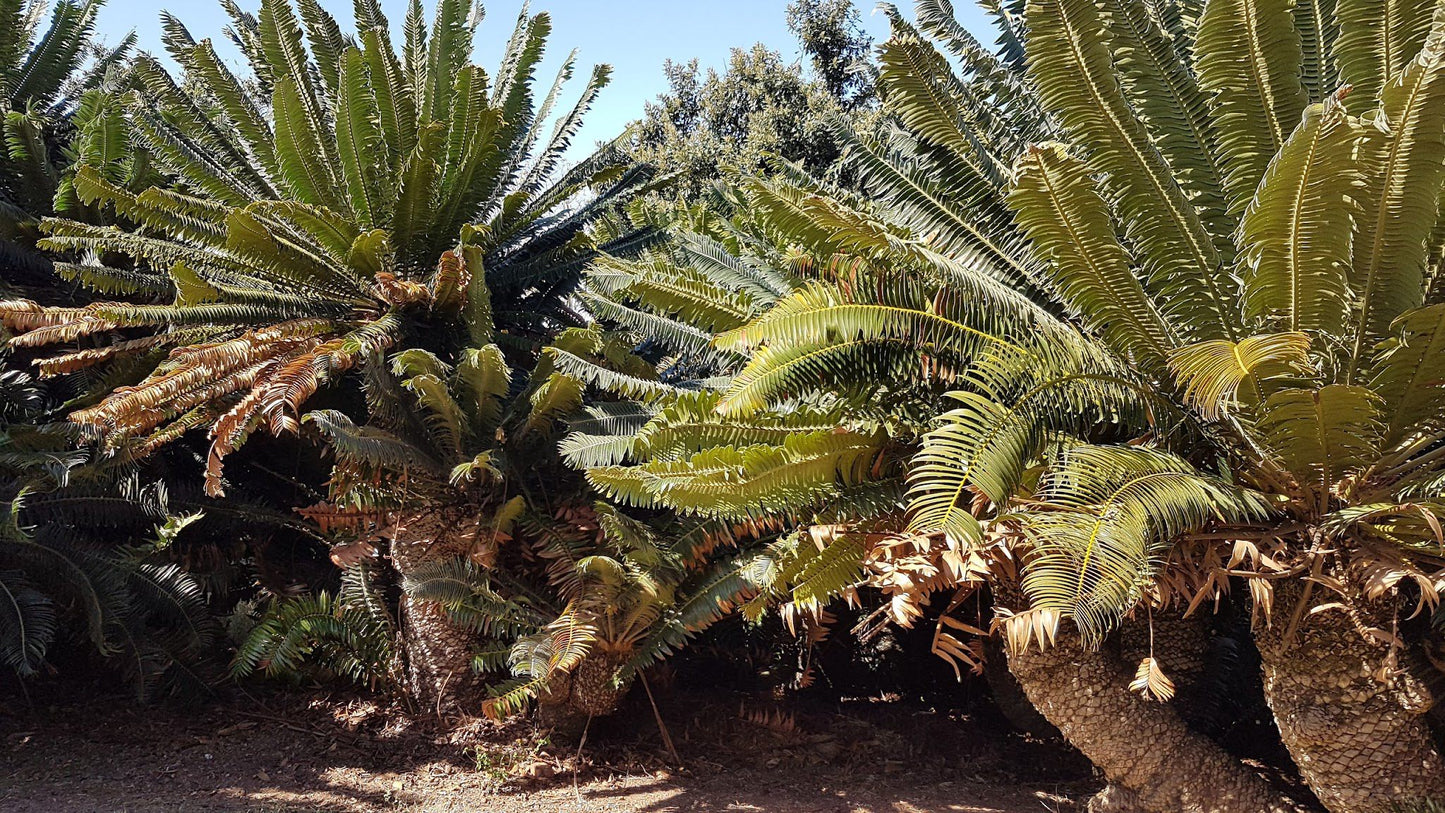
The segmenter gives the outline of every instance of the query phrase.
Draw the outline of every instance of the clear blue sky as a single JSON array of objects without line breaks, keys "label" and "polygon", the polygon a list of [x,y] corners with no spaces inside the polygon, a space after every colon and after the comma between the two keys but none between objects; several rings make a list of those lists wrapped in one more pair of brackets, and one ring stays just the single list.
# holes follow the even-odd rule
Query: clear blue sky
[{"label": "clear blue sky", "polygon": [[[577,143],[584,148],[615,135],[642,113],[643,105],[666,89],[661,66],[666,59],[682,61],[697,57],[704,68],[725,65],[730,49],[761,41],[792,59],[798,58],[797,47],[785,24],[785,0],[533,0],[531,11],[551,11],[555,28],[538,83],[549,83],[569,49],[580,48],[578,76],[572,82],[573,99],[592,64],[605,62],[614,66],[613,80],[594,108]],[[215,0],[109,0],[99,19],[100,34],[111,43],[133,29],[139,34],[141,47],[161,54],[159,12],[165,8],[185,23],[196,39],[211,38],[221,49],[227,17]],[[486,3],[487,16],[479,32],[474,60],[492,72],[521,7],[521,0],[495,0]],[[866,28],[879,41],[887,36],[886,17],[872,11],[872,0],[859,0]],[[988,35],[981,13],[967,0],[954,0],[961,16],[973,31]],[[322,0],[323,5],[337,17],[344,30],[352,30],[351,0]],[[406,0],[382,0],[395,34],[400,31]],[[240,0],[241,7],[255,11],[260,0]],[[907,12],[912,4],[905,0],[896,3]],[[425,0],[429,10],[435,0]]]}]

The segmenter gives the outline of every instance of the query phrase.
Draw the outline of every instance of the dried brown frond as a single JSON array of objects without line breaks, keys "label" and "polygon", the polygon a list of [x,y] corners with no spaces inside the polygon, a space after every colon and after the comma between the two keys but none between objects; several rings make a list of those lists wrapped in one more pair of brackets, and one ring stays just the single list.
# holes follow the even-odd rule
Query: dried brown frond
[{"label": "dried brown frond", "polygon": [[1150,656],[1142,659],[1138,666],[1133,680],[1129,685],[1129,689],[1147,698],[1162,702],[1167,702],[1175,696],[1175,684],[1164,672],[1155,658]]},{"label": "dried brown frond", "polygon": [[36,361],[40,377],[45,378],[72,373],[120,357],[144,352],[166,344],[173,340],[167,333],[123,341],[104,347],[92,348]]},{"label": "dried brown frond", "polygon": [[254,428],[259,425],[262,418],[260,411],[263,389],[255,386],[255,381],[270,376],[285,361],[274,360],[259,366],[250,384],[251,388],[242,399],[216,421],[211,430],[212,443],[208,453],[205,477],[205,492],[212,497],[223,497],[222,474],[224,458],[237,449]]},{"label": "dried brown frond", "polygon": [[279,350],[288,350],[339,329],[337,323],[329,319],[305,318],[292,320],[248,331],[233,339],[178,347],[172,351],[171,359],[193,365],[213,365],[233,368],[277,355]]},{"label": "dried brown frond", "polygon": [[723,547],[737,548],[744,544],[778,532],[789,526],[784,517],[769,515],[761,517],[752,518],[716,528],[705,533],[701,544],[693,548],[689,556],[688,565],[693,566],[707,562],[712,553]]},{"label": "dried brown frond", "polygon": [[237,371],[219,370],[203,367],[188,367],[172,368],[156,373],[136,386],[120,388],[96,406],[73,413],[68,417],[72,422],[96,428],[107,434],[129,437],[148,431],[165,421],[207,401],[251,387],[268,363],[262,362]]},{"label": "dried brown frond", "polygon": [[377,548],[368,541],[363,540],[334,546],[330,549],[329,557],[336,566],[343,569],[348,568],[363,561],[377,557]]},{"label": "dried brown frond", "polygon": [[779,734],[789,735],[798,732],[798,726],[795,714],[790,711],[775,708],[753,709],[748,708],[745,702],[739,706],[738,718],[746,723],[770,730]]},{"label": "dried brown frond", "polygon": [[354,532],[361,538],[381,538],[380,529],[393,524],[392,512],[384,510],[343,507],[327,502],[321,502],[311,506],[294,509],[298,514],[314,524],[322,533],[329,534],[339,530]]},{"label": "dried brown frond", "polygon": [[0,327],[16,332],[27,332],[41,328],[65,324],[88,316],[84,308],[48,308],[29,300],[8,300],[0,302]]},{"label": "dried brown frond", "polygon": [[[73,341],[82,337],[114,329],[118,326],[112,321],[99,318],[87,313],[81,312],[72,318],[34,327],[10,340],[11,344],[18,347],[36,347]],[[73,313],[75,309],[62,309]]]},{"label": "dried brown frond", "polygon": [[1015,614],[1005,609],[995,607],[999,616],[994,623],[1003,629],[1005,643],[1011,652],[1016,653],[1024,652],[1032,645],[1036,645],[1040,649],[1046,649],[1054,644],[1060,627],[1061,617],[1058,612],[1047,608],[1032,608]]},{"label": "dried brown frond", "polygon": [[373,281],[372,292],[378,299],[393,307],[404,307],[415,304],[430,304],[431,294],[426,285],[417,282],[403,279],[390,272],[382,271],[376,274]]},{"label": "dried brown frond", "polygon": [[868,584],[881,590],[889,600],[888,615],[894,623],[907,628],[923,615],[923,609],[936,593],[954,591],[963,587],[975,588],[985,583],[993,571],[995,552],[990,548],[975,550],[964,549],[948,541],[943,535],[889,534],[868,536],[869,548],[865,564],[868,574]]},{"label": "dried brown frond", "polygon": [[165,445],[178,439],[189,431],[210,425],[239,400],[239,396],[234,395],[206,404],[200,405],[170,423],[158,428],[148,436],[133,444],[128,450],[136,458],[143,458]]},{"label": "dried brown frond", "polygon": [[[953,668],[958,679],[962,680],[962,668],[966,668],[974,674],[978,675],[983,673],[984,663],[984,649],[982,639],[988,636],[987,631],[945,613],[940,617],[936,627],[931,646],[932,653],[942,658]],[[955,632],[963,633],[967,638],[960,638]]]},{"label": "dried brown frond", "polygon": [[294,434],[299,431],[299,409],[333,374],[345,371],[354,365],[355,359],[350,354],[339,352],[342,346],[342,339],[330,339],[291,359],[262,385],[260,397],[260,412],[268,422],[271,434],[277,436],[287,432]]}]

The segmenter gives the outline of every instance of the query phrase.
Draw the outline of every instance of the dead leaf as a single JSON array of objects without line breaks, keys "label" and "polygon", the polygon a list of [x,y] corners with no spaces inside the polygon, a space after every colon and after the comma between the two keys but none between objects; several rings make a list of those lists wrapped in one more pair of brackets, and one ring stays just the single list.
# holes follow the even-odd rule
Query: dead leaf
[{"label": "dead leaf", "polygon": [[376,548],[368,541],[359,541],[352,543],[334,546],[330,552],[330,559],[339,568],[346,569],[376,555]]},{"label": "dead leaf", "polygon": [[1129,688],[1145,697],[1162,702],[1166,702],[1173,698],[1175,693],[1175,686],[1171,679],[1163,672],[1155,658],[1151,656],[1143,658],[1138,666],[1134,680],[1130,683]]}]

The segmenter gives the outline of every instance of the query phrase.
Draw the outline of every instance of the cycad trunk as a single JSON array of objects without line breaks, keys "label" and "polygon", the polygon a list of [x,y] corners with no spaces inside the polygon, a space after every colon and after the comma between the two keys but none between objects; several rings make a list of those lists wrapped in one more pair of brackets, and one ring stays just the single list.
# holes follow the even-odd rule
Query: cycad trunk
[{"label": "cycad trunk", "polygon": [[1050,738],[1059,736],[1059,732],[1038,710],[1029,700],[1016,678],[1009,669],[1003,645],[996,639],[990,638],[985,643],[984,677],[989,687],[995,706],[1009,723],[1017,730],[1037,737]]},{"label": "cycad trunk", "polygon": [[[424,711],[479,713],[484,686],[470,665],[477,637],[470,631],[453,623],[444,608],[437,604],[403,595],[401,602],[402,641],[402,672],[407,695]],[[395,526],[391,546],[391,562],[404,580],[425,564],[469,555],[473,535],[465,531],[472,523],[454,509],[439,508],[403,515]]]},{"label": "cycad trunk", "polygon": [[567,737],[578,737],[591,718],[611,715],[630,686],[615,686],[613,680],[622,659],[601,652],[593,652],[585,657],[572,672],[553,681],[551,689],[538,697],[538,718],[540,723]]},{"label": "cycad trunk", "polygon": [[1027,652],[1009,655],[1009,665],[1030,700],[1067,740],[1103,771],[1111,786],[1091,804],[1091,810],[1136,813],[1284,813],[1297,809],[1266,782],[1209,739],[1190,730],[1170,705],[1145,699],[1127,689],[1133,675],[1121,658],[1109,650],[1088,651],[1073,630],[1062,630],[1049,650],[1031,647]]},{"label": "cycad trunk", "polygon": [[[1309,786],[1332,813],[1357,813],[1391,810],[1392,806],[1415,800],[1445,798],[1445,766],[1423,715],[1432,703],[1407,676],[1399,676],[1392,687],[1375,678],[1388,652],[1383,644],[1370,641],[1361,633],[1365,626],[1391,630],[1389,608],[1358,603],[1353,607],[1300,612],[1297,630],[1289,636],[1291,621],[1304,593],[1303,583],[1293,580],[1277,585],[1273,624],[1256,635],[1263,662],[1265,693],[1285,743]],[[1319,605],[1336,599],[1316,586],[1309,604]]]}]

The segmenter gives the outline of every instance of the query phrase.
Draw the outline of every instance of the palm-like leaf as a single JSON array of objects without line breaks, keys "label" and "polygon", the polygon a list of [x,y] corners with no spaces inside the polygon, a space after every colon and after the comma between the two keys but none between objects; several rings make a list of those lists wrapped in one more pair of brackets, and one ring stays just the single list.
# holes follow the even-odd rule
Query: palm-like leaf
[{"label": "palm-like leaf", "polygon": [[[317,390],[430,325],[446,340],[469,331],[485,340],[494,327],[540,335],[574,317],[565,302],[578,277],[570,267],[593,251],[582,230],[589,219],[648,176],[645,171],[622,174],[611,147],[559,179],[550,176],[580,118],[607,77],[599,72],[554,138],[534,152],[535,134],[549,110],[536,108],[528,89],[551,23],[545,14],[522,18],[495,89],[479,67],[468,65],[475,25],[468,2],[443,2],[427,33],[418,17],[409,18],[408,36],[417,53],[397,55],[380,13],[362,14],[359,46],[315,3],[266,0],[254,22],[237,23],[254,83],[234,74],[172,19],[168,46],[186,74],[182,85],[149,56],[138,60],[129,77],[134,90],[121,97],[130,134],[174,180],[172,187],[135,194],[83,165],[75,191],[140,230],[98,229],[62,220],[48,221],[46,247],[56,251],[130,257],[142,272],[157,275],[152,303],[98,302],[81,311],[48,311],[45,330],[28,332],[22,341],[41,346],[116,329],[149,328],[173,355],[134,388],[74,417],[105,432],[113,445],[171,438],[183,417],[202,406],[217,407],[207,488],[221,492],[221,460],[255,430],[294,431],[300,407]],[[120,290],[121,272],[77,275],[102,290]],[[478,403],[477,431],[498,417],[496,407]],[[595,182],[599,196],[580,205],[572,197]],[[30,306],[7,305],[6,326],[37,323],[8,315]],[[203,336],[175,332],[180,325],[205,327]],[[434,391],[425,379],[412,379],[415,390]],[[496,382],[476,398],[496,399]],[[82,362],[72,355],[62,367],[73,370]],[[116,355],[86,359],[108,364]],[[516,307],[492,309],[494,299]]]},{"label": "palm-like leaf", "polygon": [[[578,463],[596,462],[591,478],[619,499],[729,517],[741,507],[715,489],[779,448],[759,432],[822,407],[846,431],[882,434],[869,475],[882,484],[907,471],[907,495],[890,490],[840,513],[842,533],[818,531],[818,545],[779,544],[748,611],[798,595],[809,605],[873,580],[914,608],[936,590],[972,590],[983,577],[1013,578],[1012,565],[988,558],[1022,531],[1022,581],[1046,618],[1071,617],[1095,644],[1137,602],[1179,599],[1175,542],[1212,527],[1319,528],[1342,546],[1328,555],[1382,562],[1381,545],[1419,581],[1439,569],[1420,548],[1429,519],[1411,501],[1437,503],[1445,478],[1436,350],[1440,314],[1423,275],[1439,251],[1438,179],[1445,157],[1435,99],[1443,23],[1422,21],[1420,3],[1216,1],[1195,5],[1035,0],[1021,21],[1010,7],[990,5],[1002,29],[1000,54],[987,54],[952,19],[948,3],[920,2],[920,23],[960,60],[959,74],[893,11],[893,39],[883,47],[882,100],[898,123],[872,140],[841,133],[873,205],[819,182],[796,178],[750,189],[752,209],[810,276],[790,292],[749,302],[741,326],[696,325],[695,312],[673,309],[657,343],[700,358],[691,324],[735,356],[717,404],[728,430],[693,431],[688,415],[661,399],[646,434],[676,421],[701,441],[669,455],[605,432],[578,439]],[[802,490],[777,501],[748,498],[746,518],[785,530],[822,522],[818,493]],[[625,305],[640,314],[669,301],[636,287]],[[598,289],[626,291],[633,274],[601,269]],[[610,316],[647,342],[648,322],[613,309]],[[817,550],[822,588],[801,574]],[[1207,532],[1182,550],[1213,549]],[[1043,137],[1065,141],[1026,149],[1021,141]]]}]

